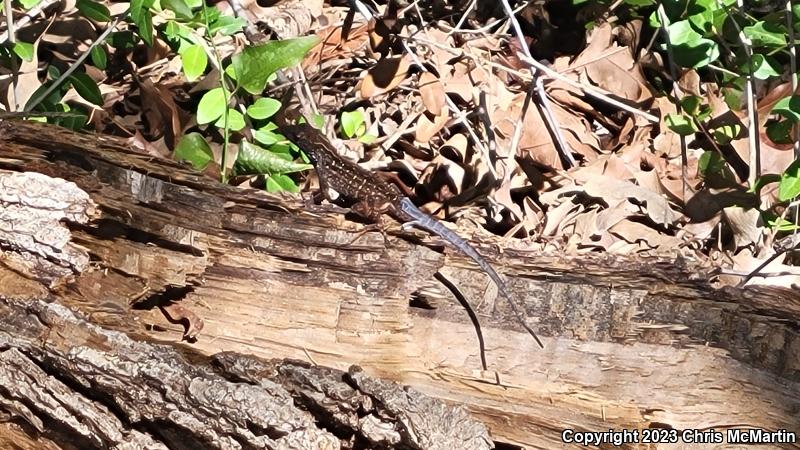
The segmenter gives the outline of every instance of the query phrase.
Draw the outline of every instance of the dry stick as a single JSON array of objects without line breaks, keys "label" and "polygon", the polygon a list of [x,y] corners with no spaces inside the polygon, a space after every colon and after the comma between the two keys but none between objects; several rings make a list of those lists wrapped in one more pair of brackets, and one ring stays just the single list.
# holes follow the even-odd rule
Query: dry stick
[{"label": "dry stick", "polygon": [[[755,92],[753,76],[754,71],[752,45],[750,39],[746,36],[736,20],[730,14],[729,10],[726,7],[726,12],[734,25],[738,29],[739,38],[745,51],[747,57],[748,69],[748,73],[745,79],[746,83],[746,94],[748,113],[748,135],[750,156],[749,160],[750,170],[748,180],[749,186],[754,186],[757,179],[760,175],[761,170],[760,163],[760,145],[758,133],[758,114],[755,102]],[[743,0],[738,0],[737,5],[740,11],[744,9]]]},{"label": "dry stick", "polygon": [[[760,176],[761,171],[760,156],[760,138],[758,134],[758,114],[755,96],[752,43],[742,30],[735,18],[730,15],[730,9],[724,9],[736,28],[747,58],[748,72],[745,78],[746,96],[748,112],[748,133],[749,155],[749,166],[748,183],[751,187],[755,186],[757,180]],[[744,10],[743,0],[738,0],[737,5],[740,11]]]},{"label": "dry stick", "polygon": [[[443,24],[439,25],[443,28],[449,29],[448,36],[452,33],[457,32],[464,34],[485,34],[492,28],[502,23],[508,21],[496,19],[482,27],[474,29],[458,29],[462,22],[461,20],[456,28]],[[529,6],[534,1],[526,1],[513,10],[514,14],[518,13]],[[465,18],[469,10],[464,13],[463,17]]]},{"label": "dry stick", "polygon": [[[786,5],[787,24],[789,41],[790,67],[792,87],[792,95],[796,95],[798,87],[797,64],[795,38],[792,0],[787,0]],[[796,122],[793,127],[793,133],[794,141],[793,146],[795,159],[800,159],[800,127]],[[795,214],[794,223],[800,222],[800,209],[795,208]],[[793,234],[797,234],[797,230],[794,230]]]},{"label": "dry stick", "polygon": [[[792,89],[792,95],[796,94],[798,86],[797,65],[794,25],[792,6],[792,0],[787,0],[786,5],[786,21],[788,32],[789,44],[790,66]],[[800,159],[800,128],[797,124],[793,127],[794,133],[794,153],[795,159]]]},{"label": "dry stick", "polygon": [[58,79],[51,84],[49,88],[39,95],[30,99],[23,111],[28,112],[34,108],[43,100],[62,84],[82,63],[89,55],[94,48],[105,40],[110,33],[115,29],[124,15],[117,16],[111,24],[70,66]]},{"label": "dry stick", "polygon": [[[681,93],[678,83],[678,78],[674,56],[674,52],[669,34],[667,28],[669,21],[664,9],[663,4],[659,4],[657,11],[661,24],[660,28],[665,39],[669,63],[670,73],[673,83],[674,101],[677,114],[682,114],[682,109],[680,101]],[[685,205],[687,201],[687,184],[688,176],[687,171],[688,163],[688,159],[686,138],[683,134],[679,134],[681,153],[681,157],[682,199]]]},{"label": "dry stick", "polygon": [[477,0],[471,0],[469,5],[463,12],[460,19],[456,24],[454,28],[451,28],[447,35],[451,36],[455,33],[460,31],[461,28],[466,21],[469,16],[475,8],[477,4]]},{"label": "dry stick", "polygon": [[642,117],[651,122],[658,123],[660,119],[648,113],[632,107],[624,103],[610,97],[599,88],[586,84],[580,83],[570,79],[549,67],[523,54],[516,54],[523,61],[527,63],[551,77],[570,85],[572,87],[580,90],[586,94],[623,110]]},{"label": "dry stick", "polygon": [[[532,88],[537,99],[537,105],[541,108],[545,124],[551,135],[555,138],[556,148],[564,161],[575,166],[575,161],[571,154],[572,150],[566,142],[553,114],[541,81],[541,72],[532,66],[531,68],[534,78]],[[500,0],[506,14],[524,55],[531,60],[534,59],[531,54],[522,32],[521,28],[507,0]],[[524,122],[524,110],[528,108],[523,108],[523,114],[520,121],[516,128],[519,129]],[[512,147],[510,154],[516,154],[516,147]],[[530,94],[526,98],[527,103],[530,98]],[[515,130],[515,134],[519,131]]]},{"label": "dry stick", "polygon": [[[4,0],[4,5],[6,16],[8,42],[10,42],[12,49],[16,42],[16,30],[13,18],[12,0]],[[12,93],[11,110],[16,112],[19,108],[17,92],[18,85],[19,69],[16,58],[12,54],[11,61],[11,70],[13,78],[12,87]]]},{"label": "dry stick", "polygon": [[[800,246],[800,239],[796,233],[782,239],[775,244],[776,250],[774,254],[769,257],[740,281],[739,286],[743,286],[769,264],[781,255]],[[794,201],[786,208],[780,218],[781,223],[785,218],[786,214],[791,208],[795,208],[795,211],[800,202],[800,201]]]},{"label": "dry stick", "polygon": [[[34,17],[42,13],[43,10],[52,5],[60,3],[60,0],[44,0],[33,8],[27,11],[16,23],[16,29],[20,29],[30,23]],[[0,44],[2,44],[9,40],[10,36],[9,32],[14,30],[11,28],[8,30],[0,34]],[[8,7],[7,11],[11,9]]]},{"label": "dry stick", "polygon": [[[549,77],[563,82],[574,88],[579,90],[585,94],[605,103],[607,103],[629,113],[642,117],[651,122],[658,123],[661,119],[646,112],[614,99],[609,96],[609,92],[594,86],[575,81],[565,76],[559,72],[541,63],[522,54],[516,54],[523,61],[533,66],[537,69],[545,73]],[[427,45],[434,46],[455,56],[459,56],[467,58],[474,61],[474,57],[466,53],[462,50],[456,50],[431,41],[416,37],[412,39],[418,41]],[[507,72],[527,81],[533,80],[533,78],[527,74],[496,63],[490,62],[489,65],[493,68]],[[587,61],[577,66],[566,69],[565,73],[592,62]],[[616,50],[609,53],[604,54],[604,57],[610,56],[621,50]]]},{"label": "dry stick", "polygon": [[[454,113],[458,121],[467,131],[474,144],[478,149],[481,155],[486,161],[490,161],[488,149],[487,149],[467,118],[467,115],[462,111],[458,107],[449,96],[445,96],[445,100],[449,110]],[[409,47],[404,37],[399,36],[404,49],[411,58],[417,67],[424,72],[429,72],[416,55]],[[499,179],[495,169],[492,164],[487,164],[488,169],[494,179]]]}]

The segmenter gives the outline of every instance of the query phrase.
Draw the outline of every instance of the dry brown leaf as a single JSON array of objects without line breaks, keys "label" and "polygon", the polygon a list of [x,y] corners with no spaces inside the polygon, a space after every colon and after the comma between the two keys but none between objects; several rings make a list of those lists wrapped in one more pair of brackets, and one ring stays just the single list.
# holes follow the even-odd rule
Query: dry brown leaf
[{"label": "dry brown leaf", "polygon": [[521,159],[521,164],[532,162],[541,167],[550,168],[563,168],[562,164],[554,147],[547,129],[540,114],[536,108],[530,108],[522,124],[519,120],[521,113],[520,106],[513,104],[507,109],[500,105],[495,106],[493,110],[489,111],[490,119],[496,126],[499,133],[496,137],[500,148],[510,148],[515,128],[521,125],[522,131],[517,152]]},{"label": "dry brown leaf", "polygon": [[[466,161],[468,148],[468,140],[466,136],[460,132],[449,137],[442,145],[439,150],[441,154],[449,157],[449,159],[459,162],[463,162]],[[452,153],[456,154],[452,156],[447,156]]]},{"label": "dry brown leaf", "polygon": [[589,240],[598,233],[597,222],[598,210],[593,208],[576,217],[574,230],[574,234],[578,239],[580,244]]},{"label": "dry brown leaf", "polygon": [[586,80],[618,97],[630,100],[640,105],[646,105],[652,102],[653,96],[647,86],[647,81],[633,55],[632,48],[620,47],[613,41],[613,28],[609,21],[591,30],[588,40],[588,45],[574,61],[571,67],[576,67],[585,76]]},{"label": "dry brown leaf", "polygon": [[648,217],[656,223],[666,226],[672,225],[680,218],[680,214],[672,209],[664,197],[658,194],[628,181],[597,177],[589,180],[584,186],[586,193],[590,196],[603,199],[610,204],[619,200],[635,200],[635,204],[642,208]]},{"label": "dry brown leaf", "polygon": [[602,155],[593,161],[584,166],[579,167],[569,173],[577,182],[584,184],[594,177],[608,177],[616,179],[628,179],[633,178],[633,174],[630,170],[628,165],[616,154]]},{"label": "dry brown leaf", "polygon": [[671,249],[676,248],[681,244],[681,240],[677,238],[659,232],[643,224],[625,219],[616,224],[608,230],[610,232],[630,243],[644,243],[651,248]]},{"label": "dry brown leaf", "polygon": [[426,143],[442,129],[447,123],[449,117],[448,110],[446,109],[439,114],[433,117],[430,117],[430,113],[421,114],[418,120],[415,132],[415,141],[422,143]]},{"label": "dry brown leaf", "polygon": [[423,104],[431,114],[438,115],[445,109],[445,93],[443,85],[433,73],[429,72],[423,72],[420,76],[419,85],[419,89]]},{"label": "dry brown leaf", "polygon": [[539,205],[530,197],[525,197],[523,200],[523,220],[520,225],[524,228],[526,234],[532,230],[537,230],[542,221],[544,214]]},{"label": "dry brown leaf", "polygon": [[[474,61],[462,58],[457,61],[449,68],[439,70],[444,88],[447,93],[457,95],[462,98],[465,102],[471,102],[477,99],[482,87],[487,86],[493,86],[504,87],[504,84],[493,74],[482,67],[475,65]],[[473,47],[470,47],[470,53],[478,60],[483,60],[487,59],[487,55],[483,55],[482,52]]]},{"label": "dry brown leaf", "polygon": [[702,90],[700,86],[701,82],[699,74],[695,70],[691,69],[684,72],[680,79],[678,83],[680,87],[686,94],[698,96],[702,96]]},{"label": "dry brown leaf", "polygon": [[376,96],[390,91],[398,86],[408,78],[411,59],[406,55],[385,58],[379,61],[368,73],[361,85],[360,92],[362,99],[370,99]]},{"label": "dry brown leaf", "polygon": [[522,211],[519,207],[516,202],[513,201],[511,194],[511,185],[510,180],[506,180],[494,193],[494,199],[501,205],[512,212],[516,217],[522,217]]},{"label": "dry brown leaf", "polygon": [[598,232],[604,232],[611,228],[624,219],[631,215],[630,211],[620,204],[614,205],[598,213],[595,222],[595,226]]},{"label": "dry brown leaf", "polygon": [[730,228],[734,238],[735,245],[737,249],[751,245],[756,245],[760,244],[763,233],[763,227],[759,226],[760,212],[754,208],[742,208],[737,206],[733,206],[722,209],[723,217]]},{"label": "dry brown leaf", "polygon": [[141,95],[142,109],[141,113],[146,120],[148,125],[147,135],[153,138],[164,136],[166,145],[170,148],[175,148],[177,138],[182,135],[183,129],[181,123],[181,116],[180,111],[173,98],[173,94],[165,86],[156,86],[148,80],[137,80],[139,85]]},{"label": "dry brown leaf", "polygon": [[566,226],[572,224],[571,219],[575,217],[579,213],[581,206],[571,202],[563,202],[555,208],[547,211],[545,218],[545,225],[541,235],[551,237],[556,236],[558,231],[562,229]]}]

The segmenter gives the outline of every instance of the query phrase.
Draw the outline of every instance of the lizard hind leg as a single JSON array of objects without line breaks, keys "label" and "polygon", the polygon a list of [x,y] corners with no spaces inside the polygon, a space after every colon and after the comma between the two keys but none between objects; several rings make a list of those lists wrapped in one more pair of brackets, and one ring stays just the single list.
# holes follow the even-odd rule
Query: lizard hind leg
[{"label": "lizard hind leg", "polygon": [[382,215],[380,211],[376,211],[364,202],[359,202],[351,206],[351,210],[360,216],[371,220],[373,223],[364,226],[348,244],[349,245],[353,244],[353,243],[365,234],[371,231],[380,231],[383,237],[384,245],[388,247],[388,236],[387,236]]}]

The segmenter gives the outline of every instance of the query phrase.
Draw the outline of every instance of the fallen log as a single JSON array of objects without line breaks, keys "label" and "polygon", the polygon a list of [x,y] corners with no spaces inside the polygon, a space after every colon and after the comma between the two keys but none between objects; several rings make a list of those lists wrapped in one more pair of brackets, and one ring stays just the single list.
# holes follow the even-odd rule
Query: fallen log
[{"label": "fallen log", "polygon": [[[276,367],[319,368],[312,378],[337,368],[325,383],[341,383],[376,402],[355,380],[363,373],[395,381],[448,404],[461,404],[488,427],[494,441],[536,448],[562,447],[570,431],[637,430],[639,442],[625,441],[623,448],[638,448],[647,430],[723,430],[749,428],[800,433],[800,327],[800,298],[795,291],[758,288],[714,290],[707,284],[708,270],[691,261],[542,254],[519,242],[499,255],[489,246],[475,243],[505,277],[547,347],[539,350],[477,267],[419,232],[411,234],[392,228],[385,238],[380,232],[357,233],[363,225],[351,221],[336,207],[306,205],[301,199],[221,185],[180,165],[141,154],[114,138],[78,134],[27,122],[0,123],[0,168],[7,179],[27,171],[70,182],[86,197],[62,207],[66,235],[53,224],[1,235],[0,305],[9,312],[0,316],[0,350],[24,372],[42,366],[45,373],[66,369],[66,363],[42,363],[71,357],[68,348],[82,342],[107,359],[116,351],[101,338],[85,338],[86,333],[118,333],[164,352],[142,351],[132,367],[170,360],[176,351],[188,358],[175,378],[163,378],[162,390],[193,380],[192,370],[210,371],[212,357],[219,367],[256,366],[270,377],[214,372],[223,380],[247,380],[249,386],[275,380]],[[178,435],[186,430],[157,420],[168,406],[146,417],[147,401],[119,406],[104,391],[76,374],[61,380],[67,390],[121,416],[126,439],[149,439],[168,448],[180,448]],[[474,303],[486,337],[489,372],[482,371],[474,329],[461,307],[433,277],[440,271]],[[18,398],[0,387],[0,410],[24,424],[22,434],[35,436],[39,408],[20,408]],[[18,321],[39,321],[60,305],[59,314],[79,314],[69,329],[46,320],[24,343],[14,339],[24,327]],[[350,446],[354,435],[368,443],[367,432],[351,425],[340,437],[338,426],[326,422],[303,442],[319,443],[323,432],[339,437],[338,445]],[[395,436],[418,426],[403,421],[413,404],[392,410],[390,424]],[[437,435],[432,442],[383,440],[381,445],[427,448],[454,444]],[[276,439],[271,427],[280,428],[277,421],[248,427],[253,439]],[[304,395],[292,395],[292,402],[315,417],[298,428],[320,420],[315,402],[304,404]],[[117,388],[141,393],[152,392],[153,386],[133,378]],[[200,434],[201,442],[211,448],[230,448],[231,443]],[[484,442],[478,426],[469,426],[463,442]],[[177,420],[205,422],[188,407]],[[31,343],[62,349],[61,356],[48,355]],[[92,370],[110,377],[114,368],[100,363]],[[55,198],[55,187],[38,191],[35,198]],[[250,408],[245,395],[226,407]],[[253,360],[221,351],[253,355],[273,362]],[[703,444],[682,442],[684,448],[706,448]],[[162,307],[178,323],[172,324],[160,313]],[[360,413],[335,422],[351,424]],[[30,387],[44,382],[30,374]],[[227,438],[230,428],[213,430]],[[55,236],[36,236],[45,228]],[[195,339],[180,340],[185,330]],[[4,199],[5,211],[15,202]]]}]

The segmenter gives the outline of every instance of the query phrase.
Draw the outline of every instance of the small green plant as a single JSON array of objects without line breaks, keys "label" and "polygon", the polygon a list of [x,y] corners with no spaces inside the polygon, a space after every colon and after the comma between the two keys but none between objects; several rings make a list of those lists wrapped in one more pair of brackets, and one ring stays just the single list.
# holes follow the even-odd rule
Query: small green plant
[{"label": "small green plant", "polygon": [[[239,144],[239,151],[230,176],[258,175],[265,177],[265,184],[268,191],[298,191],[298,186],[288,174],[309,169],[309,165],[293,161],[289,146],[277,131],[277,125],[270,120],[282,107],[278,100],[260,95],[277,70],[298,64],[311,47],[319,41],[315,36],[278,41],[272,41],[258,46],[248,47],[231,58],[231,62],[223,68],[219,86],[205,92],[198,103],[196,114],[198,124],[216,128],[222,131],[224,138],[221,178],[227,182],[228,176],[224,169],[230,133],[241,133],[243,137]],[[208,163],[208,144],[193,136],[184,138],[187,144],[182,147],[183,141],[177,146],[183,150],[175,155],[194,163]],[[212,46],[219,67],[223,65]],[[190,65],[193,73],[200,69]]]},{"label": "small green plant", "polygon": [[349,139],[356,139],[360,142],[366,144],[372,143],[377,137],[367,133],[367,127],[363,107],[355,110],[342,112],[341,117],[341,128],[345,137]]}]

